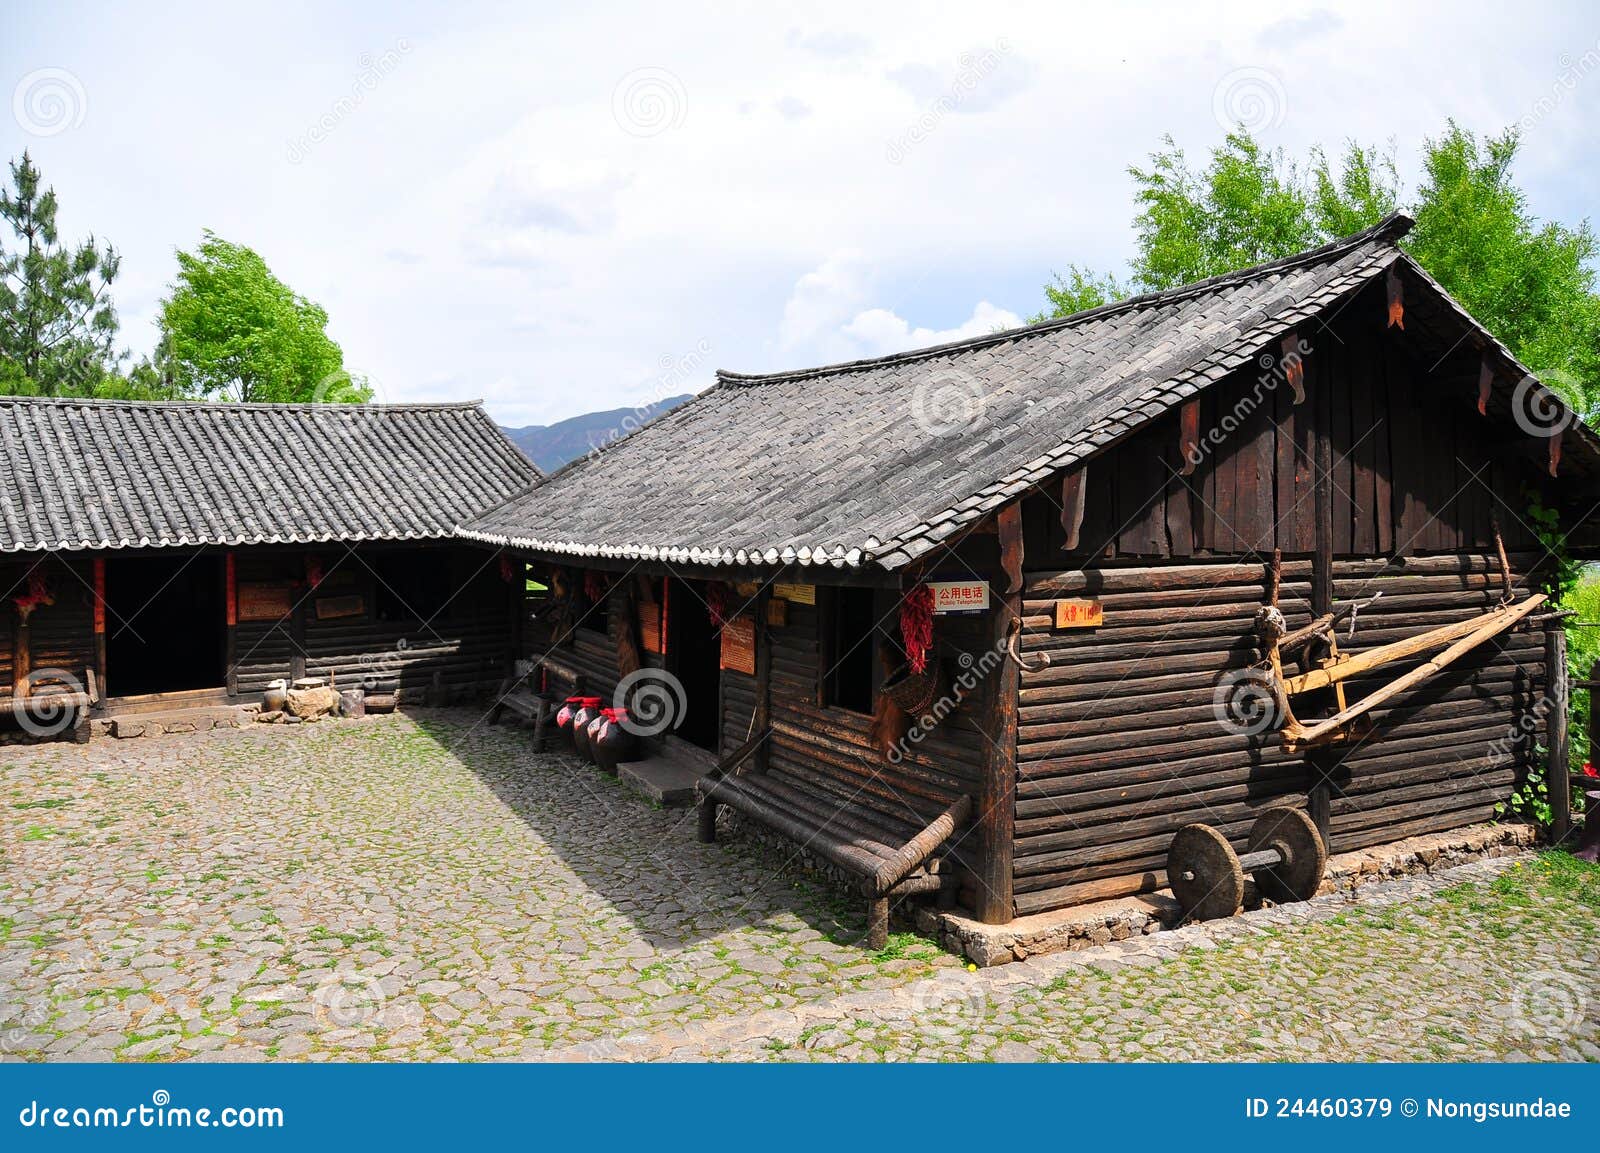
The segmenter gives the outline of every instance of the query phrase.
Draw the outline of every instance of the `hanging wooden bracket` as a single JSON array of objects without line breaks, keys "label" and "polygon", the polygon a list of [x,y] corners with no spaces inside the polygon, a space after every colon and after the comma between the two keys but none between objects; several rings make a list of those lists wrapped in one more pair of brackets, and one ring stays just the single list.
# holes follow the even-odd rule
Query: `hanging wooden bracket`
[{"label": "hanging wooden bracket", "polygon": [[1001,565],[1008,579],[1007,596],[1018,592],[1023,584],[1024,543],[1023,539],[1020,502],[1013,501],[998,510],[995,517],[999,539]]},{"label": "hanging wooden bracket", "polygon": [[1085,495],[1087,464],[1079,464],[1064,474],[1062,479],[1060,523],[1064,533],[1063,551],[1074,551],[1079,547],[1081,530],[1086,509]]},{"label": "hanging wooden bracket", "polygon": [[1487,415],[1487,406],[1491,393],[1493,378],[1493,372],[1488,355],[1485,353],[1481,359],[1477,397],[1477,410],[1480,415]]},{"label": "hanging wooden bracket", "polygon": [[1293,404],[1297,406],[1305,402],[1306,394],[1304,385],[1305,369],[1305,356],[1301,350],[1301,343],[1298,334],[1292,332],[1284,337],[1280,345],[1280,365],[1286,381],[1292,389],[1294,394]]},{"label": "hanging wooden bracket", "polygon": [[1199,441],[1200,411],[1200,401],[1197,395],[1187,401],[1180,407],[1180,454],[1183,461],[1181,475],[1185,477],[1193,474],[1201,458]]},{"label": "hanging wooden bracket", "polygon": [[1387,320],[1386,327],[1398,327],[1404,331],[1404,300],[1403,283],[1394,264],[1390,264],[1386,274]]}]

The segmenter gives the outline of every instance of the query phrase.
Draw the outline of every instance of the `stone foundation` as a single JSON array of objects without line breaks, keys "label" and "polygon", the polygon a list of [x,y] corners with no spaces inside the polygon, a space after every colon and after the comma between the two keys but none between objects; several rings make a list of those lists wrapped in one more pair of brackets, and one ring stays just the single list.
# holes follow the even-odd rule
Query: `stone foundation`
[{"label": "stone foundation", "polygon": [[[1182,913],[1167,889],[1154,893],[1110,900],[1019,918],[1005,925],[987,925],[957,913],[918,907],[914,914],[917,930],[980,966],[998,965],[1042,954],[1094,947],[1177,927]],[[1525,852],[1537,842],[1537,832],[1531,825],[1489,824],[1411,838],[1331,858],[1319,894],[1348,893],[1366,885],[1408,875],[1439,871],[1480,859],[1503,857]],[[1264,903],[1246,877],[1245,909],[1256,908]]]}]

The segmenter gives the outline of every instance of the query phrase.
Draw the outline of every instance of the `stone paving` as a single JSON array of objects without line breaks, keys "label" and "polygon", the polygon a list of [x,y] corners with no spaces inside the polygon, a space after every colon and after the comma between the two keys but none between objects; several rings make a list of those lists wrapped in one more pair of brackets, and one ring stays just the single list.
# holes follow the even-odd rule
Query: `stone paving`
[{"label": "stone paving", "polygon": [[526,733],[478,726],[476,714],[454,710],[289,728],[261,726],[180,737],[0,750],[0,1058],[15,1060],[888,1059],[1600,1059],[1600,871],[1559,858],[1498,861],[1365,890],[1356,905],[1337,897],[990,970],[970,971],[927,941],[901,932],[880,954],[860,949],[860,904],[790,871],[747,843],[697,844],[691,814],[658,810],[585,765],[529,753]]}]

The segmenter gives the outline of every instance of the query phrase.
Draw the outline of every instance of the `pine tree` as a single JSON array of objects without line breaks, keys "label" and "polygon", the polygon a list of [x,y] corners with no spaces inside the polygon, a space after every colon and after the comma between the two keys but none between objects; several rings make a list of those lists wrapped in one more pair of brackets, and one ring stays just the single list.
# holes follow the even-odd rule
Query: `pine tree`
[{"label": "pine tree", "polygon": [[46,395],[95,395],[115,372],[118,358],[114,348],[119,322],[108,291],[118,272],[119,257],[111,246],[99,246],[93,236],[74,248],[61,244],[56,223],[58,203],[53,189],[43,187],[39,171],[25,151],[20,160],[10,162],[12,189],[0,189],[0,219],[10,226],[14,242],[0,235],[0,392]]}]

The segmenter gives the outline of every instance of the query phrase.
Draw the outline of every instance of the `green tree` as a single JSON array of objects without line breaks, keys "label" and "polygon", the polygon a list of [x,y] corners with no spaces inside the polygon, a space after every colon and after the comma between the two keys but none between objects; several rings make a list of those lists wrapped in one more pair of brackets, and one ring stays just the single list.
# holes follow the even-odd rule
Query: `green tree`
[{"label": "green tree", "polygon": [[[1600,416],[1600,302],[1595,273],[1596,241],[1587,221],[1574,228],[1535,219],[1510,174],[1518,143],[1514,130],[1482,141],[1452,121],[1441,136],[1424,142],[1422,183],[1409,207],[1417,226],[1402,243],[1423,268],[1547,383],[1562,390],[1591,421]],[[1147,166],[1128,169],[1135,182],[1136,253],[1127,286],[1074,265],[1069,281],[1058,276],[1046,287],[1047,317],[1064,315],[1131,292],[1158,291],[1288,255],[1369,227],[1402,204],[1394,154],[1348,142],[1336,166],[1316,148],[1303,169],[1242,131],[1229,134],[1197,171],[1169,136]]]},{"label": "green tree", "polygon": [[1413,211],[1417,226],[1404,244],[1419,263],[1547,384],[1559,390],[1592,422],[1600,405],[1600,300],[1595,277],[1596,242],[1587,220],[1574,228],[1534,219],[1510,172],[1519,144],[1514,130],[1481,141],[1452,122],[1442,137],[1428,140],[1424,156],[1424,176]]},{"label": "green tree", "polygon": [[114,349],[119,321],[108,291],[117,274],[120,259],[109,245],[101,247],[92,236],[74,248],[61,243],[57,226],[58,203],[54,190],[45,186],[29,154],[25,151],[19,161],[10,161],[11,188],[0,190],[0,219],[10,226],[13,242],[0,237],[0,390],[14,394],[63,395],[96,395],[114,375],[120,358]]},{"label": "green tree", "polygon": [[1066,316],[1098,307],[1124,298],[1131,293],[1111,275],[1100,275],[1074,264],[1069,266],[1067,275],[1056,274],[1044,290],[1047,301],[1047,309],[1031,319],[1036,322],[1053,317]]},{"label": "green tree", "polygon": [[[208,230],[196,253],[178,251],[179,278],[162,306],[160,324],[175,385],[206,396],[220,396],[244,402],[366,402],[372,394],[364,382],[344,372],[342,350],[326,333],[328,316],[320,306],[297,294],[274,275],[255,251],[219,238]],[[149,377],[160,378],[160,370],[152,367]]]}]

